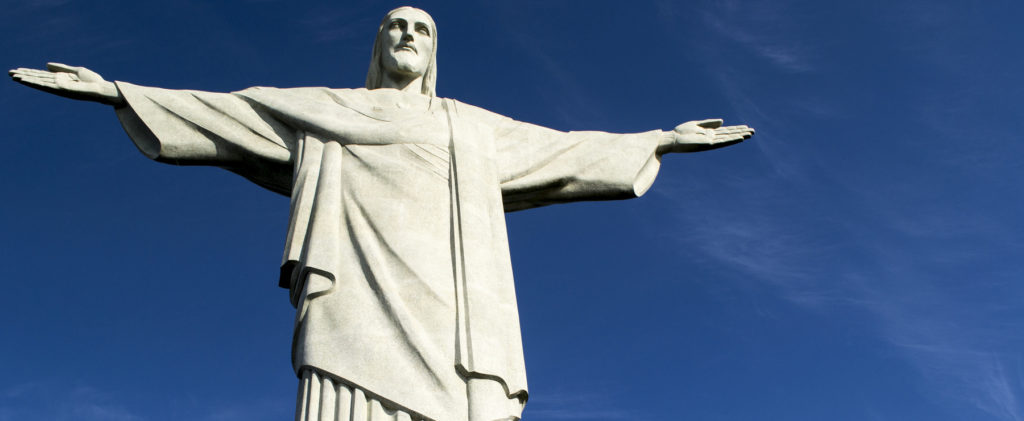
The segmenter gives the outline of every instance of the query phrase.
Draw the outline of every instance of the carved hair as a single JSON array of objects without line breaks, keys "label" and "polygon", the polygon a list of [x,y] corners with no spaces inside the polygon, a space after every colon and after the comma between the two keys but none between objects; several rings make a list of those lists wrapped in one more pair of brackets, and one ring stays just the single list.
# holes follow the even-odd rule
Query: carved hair
[{"label": "carved hair", "polygon": [[430,15],[419,9],[408,6],[405,6],[389,11],[382,21],[375,40],[372,52],[371,60],[366,80],[366,89],[376,89],[381,87],[384,76],[384,71],[382,58],[383,52],[384,32],[389,30],[390,19],[393,14],[399,11],[408,9],[412,10],[416,10],[426,15],[430,25],[432,43],[433,45],[431,56],[426,70],[422,78],[422,82],[421,93],[432,97],[436,96],[436,68],[437,34],[436,25]]}]

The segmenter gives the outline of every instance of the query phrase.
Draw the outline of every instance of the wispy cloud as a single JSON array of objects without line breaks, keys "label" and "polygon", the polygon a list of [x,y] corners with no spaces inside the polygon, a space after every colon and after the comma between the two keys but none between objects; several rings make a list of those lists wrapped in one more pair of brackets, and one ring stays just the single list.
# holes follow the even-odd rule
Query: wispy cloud
[{"label": "wispy cloud", "polygon": [[553,419],[578,420],[605,420],[636,419],[629,413],[624,411],[581,409],[534,409],[530,408],[529,413],[530,417]]},{"label": "wispy cloud", "polygon": [[[196,406],[194,402],[183,406],[160,402],[154,406],[139,408],[145,401],[137,395],[128,396],[91,386],[75,385],[73,380],[63,381],[50,379],[29,381],[0,386],[0,421],[14,420],[97,421],[145,421],[151,419],[167,419],[169,410],[173,408],[175,417],[200,421],[264,421],[285,419],[292,414],[294,402],[290,396],[274,396],[270,397],[248,396],[235,401],[217,401],[208,406]],[[166,395],[167,401],[191,401],[182,397],[187,391],[178,396]]]},{"label": "wispy cloud", "polygon": [[75,419],[82,420],[136,421],[144,420],[144,418],[132,412],[124,405],[118,402],[114,395],[91,387],[84,386],[75,388],[71,391],[68,406],[65,411],[71,414]]},{"label": "wispy cloud", "polygon": [[558,98],[558,102],[550,101],[558,104],[554,109],[567,125],[575,128],[586,127],[585,121],[601,121],[600,113],[590,91],[581,86],[576,77],[568,70],[567,65],[563,60],[557,60],[550,54],[535,46],[544,44],[538,40],[529,38],[526,34],[516,33],[515,37],[526,52],[535,62],[541,73],[546,75],[552,80],[558,83],[554,85],[559,87],[558,92],[551,95]]},{"label": "wispy cloud", "polygon": [[[851,244],[828,244],[814,228],[801,229],[799,215],[746,215],[697,198],[704,210],[693,211],[694,200],[685,205],[687,222],[678,239],[687,251],[697,251],[726,270],[774,289],[779,296],[810,311],[847,314],[871,319],[879,336],[921,374],[920,389],[940,406],[969,407],[995,420],[1024,421],[1022,365],[1018,351],[1022,344],[1016,333],[1024,329],[1019,309],[1019,299],[1024,293],[1010,275],[1005,279],[980,271],[973,277],[943,276],[944,268],[977,266],[984,251],[958,251],[955,243],[974,233],[952,234],[951,246],[940,245],[925,249],[909,237],[935,238],[924,225],[946,226],[941,216],[932,215],[929,221],[902,226],[878,227],[897,239],[885,240],[872,236]],[[836,252],[850,254],[851,262],[838,262],[827,257]]]},{"label": "wispy cloud", "polygon": [[562,122],[557,129],[564,130],[599,129],[593,126],[593,121],[607,121],[607,110],[602,108],[603,101],[598,100],[602,93],[600,87],[586,86],[579,76],[581,64],[567,59],[559,54],[559,43],[554,43],[543,35],[523,29],[521,22],[528,17],[518,5],[504,2],[494,2],[488,18],[501,25],[500,31],[511,39],[528,62],[516,64],[518,68],[527,69],[533,73],[543,75],[537,94],[543,99],[539,103],[550,109],[550,114],[558,117]]},{"label": "wispy cloud", "polygon": [[[1017,421],[1024,419],[1020,397],[1022,382],[1020,376],[1021,360],[1012,350],[1019,346],[1019,341],[1006,335],[1024,328],[992,297],[976,302],[964,294],[954,294],[938,287],[911,267],[892,267],[887,273],[850,275],[860,278],[847,284],[857,286],[849,291],[849,296],[859,296],[859,307],[877,320],[883,336],[922,376],[921,387],[943,404],[955,403],[972,407],[996,420]],[[986,288],[975,283],[975,288]]]},{"label": "wispy cloud", "polygon": [[[735,178],[708,179],[701,168],[683,170],[694,172],[663,181],[651,192],[674,205],[679,225],[666,235],[681,243],[681,249],[697,253],[740,279],[773,289],[782,298],[809,311],[843,314],[852,320],[867,318],[879,338],[921,376],[917,383],[924,395],[933,397],[936,405],[972,414],[972,419],[1024,421],[1024,368],[1019,351],[1024,344],[1017,333],[1024,329],[1024,318],[1019,303],[1024,294],[1018,275],[999,261],[1015,251],[1024,251],[1024,246],[997,216],[973,203],[946,200],[949,192],[936,185],[933,173],[908,172],[900,180],[883,184],[861,181],[854,183],[826,167],[807,167],[805,163],[791,163],[791,155],[772,155],[769,147],[764,156],[779,170],[772,174],[736,174]],[[742,99],[750,116],[768,118],[753,99]],[[813,185],[800,182],[805,176],[816,180]],[[821,202],[825,196],[839,202]]]},{"label": "wispy cloud", "polygon": [[[701,20],[708,29],[738,45],[740,52],[752,53],[781,70],[796,73],[802,73],[814,70],[813,62],[809,53],[809,47],[804,40],[792,31],[792,24],[794,20],[788,17],[796,6],[776,1],[751,1],[739,2],[731,0],[717,1],[713,7],[699,8]],[[675,2],[665,1],[659,3],[659,14],[662,18],[672,22],[678,21],[678,16],[690,12]]]},{"label": "wispy cloud", "polygon": [[38,390],[44,385],[37,381],[29,381],[7,386],[0,391],[0,396],[5,399],[16,399]]},{"label": "wispy cloud", "polygon": [[676,35],[699,60],[708,76],[717,82],[718,92],[732,107],[733,115],[738,121],[756,128],[759,132],[751,144],[764,155],[778,176],[797,179],[806,171],[808,155],[793,143],[793,139],[807,138],[800,132],[801,122],[793,119],[819,119],[835,117],[839,112],[834,100],[820,98],[795,86],[780,97],[777,91],[779,80],[790,80],[795,74],[815,73],[818,54],[801,30],[799,17],[801,6],[790,1],[753,0],[749,1],[719,0],[702,2],[704,7],[685,6],[677,2],[665,1],[658,3],[660,19],[667,25],[677,25],[681,22],[689,22],[698,31],[707,32],[698,36]]},{"label": "wispy cloud", "polygon": [[61,6],[70,2],[70,0],[28,0],[30,1],[19,2],[28,7],[35,8],[51,8]]},{"label": "wispy cloud", "polygon": [[576,420],[639,420],[639,414],[631,411],[607,407],[607,402],[613,402],[607,394],[592,392],[583,392],[581,393],[551,393],[531,399],[524,413],[524,419],[538,418],[543,419]]},{"label": "wispy cloud", "polygon": [[[913,168],[892,169],[888,174],[840,173],[832,163],[812,161],[826,154],[803,151],[811,134],[799,132],[808,117],[846,123],[839,101],[797,89],[786,90],[786,100],[767,95],[758,85],[769,80],[736,67],[728,55],[709,50],[707,66],[739,118],[759,130],[752,142],[774,172],[738,170],[737,180],[709,180],[699,169],[681,177],[694,182],[674,180],[651,191],[673,203],[680,223],[671,234],[689,252],[698,252],[720,270],[737,275],[739,288],[751,279],[759,290],[767,286],[794,305],[814,311],[870,320],[878,338],[921,375],[918,384],[924,395],[933,397],[936,405],[971,414],[971,419],[1024,421],[1024,383],[1018,333],[1024,326],[1019,303],[1024,291],[1014,270],[996,260],[1024,250],[1024,243],[1007,228],[1005,218],[973,200],[976,195],[943,188],[941,180],[961,176],[998,183],[1006,180],[988,178],[1019,162],[996,146],[1015,135],[1014,124],[958,124],[997,94],[1010,98],[1010,94],[984,91],[969,77],[967,82],[933,91],[898,121],[914,128],[901,136],[901,147],[920,142]],[[789,2],[723,0],[692,12],[670,1],[661,3],[664,18],[675,21],[686,13],[698,13],[699,21],[715,35],[738,47],[736,52],[759,58],[762,70],[779,75],[815,73],[815,46],[798,36],[798,6]],[[906,51],[962,66],[977,72],[971,60],[950,60],[949,45],[929,39],[937,27],[956,26],[957,15],[944,5],[933,9],[927,1],[915,1],[896,6],[908,13],[892,13],[882,19],[900,19],[889,27],[901,30]],[[952,75],[958,72],[947,63],[938,67]],[[728,192],[728,198],[711,192],[717,189]]]},{"label": "wispy cloud", "polygon": [[291,401],[276,399],[263,399],[240,401],[226,403],[218,406],[209,411],[208,415],[197,419],[203,421],[240,421],[275,420],[284,419],[291,415],[293,409]]},{"label": "wispy cloud", "polygon": [[853,210],[859,221],[856,226],[871,227],[871,234],[859,231],[849,248],[860,256],[856,264],[845,265],[838,274],[844,286],[843,294],[856,308],[874,318],[882,337],[922,374],[921,388],[944,405],[967,405],[996,420],[1023,420],[1024,416],[1021,395],[1024,391],[1024,382],[1019,373],[1022,367],[1019,351],[1024,344],[1016,333],[1024,329],[1024,319],[1019,305],[1024,289],[1017,281],[1019,277],[1007,269],[1003,255],[1022,250],[1020,240],[1008,232],[997,216],[974,204],[945,199],[950,193],[935,184],[933,174],[914,172],[896,183],[837,187],[845,191],[857,208]]},{"label": "wispy cloud", "polygon": [[1012,421],[1022,420],[1021,407],[1018,396],[1020,380],[1007,371],[1007,358],[996,353],[931,345],[903,345],[911,360],[915,362],[933,384],[938,389],[948,398],[964,400],[980,410],[991,415],[996,419]]},{"label": "wispy cloud", "polygon": [[727,17],[723,17],[718,14],[705,12],[704,20],[708,26],[779,68],[790,72],[801,73],[812,71],[813,67],[802,47],[794,39],[782,40],[771,40],[752,31],[743,28],[735,22],[730,22]]},{"label": "wispy cloud", "polygon": [[[340,11],[335,8],[328,10],[314,10],[304,15],[299,21],[302,27],[313,28],[314,41],[322,43],[334,43],[359,38],[365,38],[367,34],[367,28],[376,28],[376,22],[368,16],[368,7],[364,5],[363,7],[349,8]],[[369,34],[372,40],[373,29]],[[371,45],[366,45],[368,52]]]},{"label": "wispy cloud", "polygon": [[[134,44],[134,40],[119,36],[114,31],[106,32],[95,31],[91,26],[91,16],[85,15],[73,8],[62,7],[71,0],[33,0],[29,1],[10,2],[4,5],[4,13],[0,15],[0,25],[11,28],[8,41],[24,47],[38,46],[39,49],[50,50],[58,45],[76,48],[81,51],[94,55],[107,53],[117,50],[121,50]],[[36,65],[34,62],[25,65]],[[52,60],[61,59],[56,57]]]},{"label": "wispy cloud", "polygon": [[827,257],[842,245],[835,244],[834,233],[822,228],[835,226],[832,216],[808,208],[793,208],[792,201],[806,199],[815,193],[806,190],[808,185],[793,177],[788,157],[778,157],[775,174],[760,169],[740,168],[730,172],[716,171],[710,175],[698,165],[677,169],[684,173],[659,181],[658,188],[651,191],[678,209],[671,213],[679,216],[673,230],[658,229],[671,241],[681,242],[681,249],[695,250],[725,270],[743,279],[750,279],[776,287],[782,296],[809,306],[834,296],[838,292],[822,280],[829,270]]},{"label": "wispy cloud", "polygon": [[84,386],[72,386],[64,384],[54,384],[38,381],[30,381],[11,385],[4,388],[0,402],[0,420],[27,420],[42,419],[88,421],[142,421],[146,419],[119,402],[116,396],[92,387]]}]

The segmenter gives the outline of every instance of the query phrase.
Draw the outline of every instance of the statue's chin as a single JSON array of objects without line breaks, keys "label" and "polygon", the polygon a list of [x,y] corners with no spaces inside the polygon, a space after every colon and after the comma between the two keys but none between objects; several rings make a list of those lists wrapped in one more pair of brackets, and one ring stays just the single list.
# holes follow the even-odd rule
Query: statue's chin
[{"label": "statue's chin", "polygon": [[413,78],[421,76],[425,73],[425,65],[422,64],[417,56],[407,57],[413,54],[399,54],[397,57],[393,56],[389,60],[385,60],[384,66],[386,73],[403,78]]}]

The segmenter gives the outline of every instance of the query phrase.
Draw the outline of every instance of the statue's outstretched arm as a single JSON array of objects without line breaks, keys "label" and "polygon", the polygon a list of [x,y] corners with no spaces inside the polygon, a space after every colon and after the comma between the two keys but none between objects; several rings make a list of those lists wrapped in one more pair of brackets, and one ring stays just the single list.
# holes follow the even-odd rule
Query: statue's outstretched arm
[{"label": "statue's outstretched arm", "polygon": [[654,130],[642,133],[620,134],[591,131],[575,132],[563,132],[510,119],[473,107],[465,106],[462,111],[476,111],[483,120],[489,119],[494,127],[503,197],[506,212],[559,203],[589,200],[625,199],[642,195],[653,183],[661,163],[660,157],[667,153],[695,152],[720,148],[741,142],[753,136],[755,130],[743,125],[722,127],[722,120],[716,119],[687,122],[670,131]]},{"label": "statue's outstretched arm", "polygon": [[755,131],[746,125],[728,126],[722,127],[722,119],[709,119],[697,121],[691,121],[679,125],[672,131],[666,133],[656,152],[660,155],[667,153],[696,152],[710,150],[732,145],[752,137]]},{"label": "statue's outstretched arm", "polygon": [[115,84],[105,80],[98,74],[84,67],[70,66],[58,63],[47,63],[47,70],[21,68],[10,70],[9,74],[13,80],[30,87],[53,94],[73,99],[97,102],[118,107],[125,105],[125,101]]}]

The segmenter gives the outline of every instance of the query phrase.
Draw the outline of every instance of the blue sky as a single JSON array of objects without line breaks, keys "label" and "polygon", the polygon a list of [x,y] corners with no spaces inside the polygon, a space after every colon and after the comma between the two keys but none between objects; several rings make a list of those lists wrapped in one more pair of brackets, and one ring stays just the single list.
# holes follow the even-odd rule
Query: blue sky
[{"label": "blue sky", "polygon": [[[531,393],[525,420],[1024,420],[1024,196],[1021,191],[1024,119],[1021,2],[724,0],[635,2],[412,2],[431,13],[439,25],[438,93],[509,116],[561,130],[644,131],[715,116],[758,128],[754,140],[715,152],[668,156],[650,193],[632,201],[570,204],[511,214],[508,220]],[[159,165],[139,155],[106,107],[62,99],[7,82],[0,84],[0,123],[7,153],[0,156],[0,275],[5,291],[0,296],[0,420],[278,420],[292,417],[296,384],[288,358],[294,312],[276,281],[289,202],[221,169]],[[0,61],[8,67],[43,67],[48,60],[87,66],[108,78],[144,85],[225,92],[256,85],[361,87],[378,19],[398,2],[194,1],[162,2],[31,0],[5,1],[0,19]]]}]

